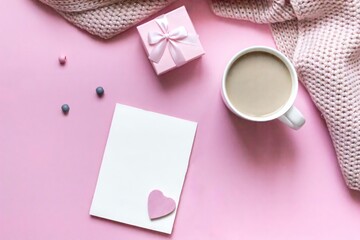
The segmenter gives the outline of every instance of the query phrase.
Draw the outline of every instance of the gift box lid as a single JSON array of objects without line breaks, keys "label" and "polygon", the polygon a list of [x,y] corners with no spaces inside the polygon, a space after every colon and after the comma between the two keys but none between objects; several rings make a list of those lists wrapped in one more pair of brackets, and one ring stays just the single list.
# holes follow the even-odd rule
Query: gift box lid
[{"label": "gift box lid", "polygon": [[[157,74],[162,74],[170,70],[178,67],[201,56],[205,53],[201,44],[199,37],[187,12],[185,7],[183,6],[147,22],[137,27],[140,36],[146,52],[152,65]],[[151,60],[155,57],[158,61]]]}]

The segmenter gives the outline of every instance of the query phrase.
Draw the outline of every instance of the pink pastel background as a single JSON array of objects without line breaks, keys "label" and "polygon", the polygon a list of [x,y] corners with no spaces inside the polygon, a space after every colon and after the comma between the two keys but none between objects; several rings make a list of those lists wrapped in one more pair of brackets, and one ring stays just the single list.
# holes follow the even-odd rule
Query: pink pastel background
[{"label": "pink pastel background", "polygon": [[[268,26],[219,18],[212,14],[206,1],[179,1],[167,8],[164,12],[185,4],[200,36],[206,53],[202,58],[158,78],[149,63],[135,27],[109,41],[102,41],[85,33],[70,25],[55,12],[33,0],[0,1],[0,103],[0,239],[13,240],[35,239],[44,240],[85,239],[89,240],[132,239],[140,240],[181,239],[248,239],[359,239],[360,205],[360,194],[348,190],[343,182],[331,141],[324,122],[303,87],[300,87],[296,105],[307,118],[307,124],[299,131],[295,132],[276,121],[264,124],[257,124],[238,119],[228,112],[220,97],[220,83],[223,70],[230,57],[238,51],[252,45],[275,46]],[[199,122],[198,130],[173,234],[169,236],[146,230],[92,217],[88,214],[114,107],[117,102]],[[60,53],[67,53],[68,64],[62,68],[56,61]],[[106,89],[105,98],[97,99],[94,89],[100,85]],[[69,103],[71,110],[68,116],[63,116],[59,107],[64,103]]]}]

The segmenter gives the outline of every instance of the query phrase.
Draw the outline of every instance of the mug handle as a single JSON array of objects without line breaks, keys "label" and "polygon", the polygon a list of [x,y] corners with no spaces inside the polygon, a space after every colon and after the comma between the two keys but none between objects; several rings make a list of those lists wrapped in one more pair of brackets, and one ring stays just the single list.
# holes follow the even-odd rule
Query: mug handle
[{"label": "mug handle", "polygon": [[305,123],[305,119],[301,113],[296,107],[292,106],[288,111],[278,118],[281,121],[287,125],[291,128],[297,130],[301,128]]}]

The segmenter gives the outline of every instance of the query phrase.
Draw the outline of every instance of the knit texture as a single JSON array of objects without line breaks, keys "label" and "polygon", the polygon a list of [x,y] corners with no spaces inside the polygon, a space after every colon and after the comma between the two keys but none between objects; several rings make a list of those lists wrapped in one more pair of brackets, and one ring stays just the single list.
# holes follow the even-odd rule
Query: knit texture
[{"label": "knit texture", "polygon": [[40,0],[41,2],[53,8],[58,12],[66,19],[78,27],[102,38],[107,39],[112,37],[134,25],[163,8],[175,0]]},{"label": "knit texture", "polygon": [[302,81],[325,120],[332,138],[342,172],[347,185],[352,189],[360,190],[360,74],[360,0],[354,0],[339,1],[335,0],[212,0],[212,10],[218,15],[231,18],[248,20],[258,23],[271,23],[272,30],[277,47],[292,60]]}]

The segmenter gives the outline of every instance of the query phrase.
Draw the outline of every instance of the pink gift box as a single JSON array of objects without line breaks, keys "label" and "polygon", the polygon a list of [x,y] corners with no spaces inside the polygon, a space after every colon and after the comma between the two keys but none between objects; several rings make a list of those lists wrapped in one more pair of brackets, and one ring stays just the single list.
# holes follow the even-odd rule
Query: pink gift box
[{"label": "pink gift box", "polygon": [[140,36],[150,61],[157,74],[159,75],[178,67],[201,56],[205,53],[191,20],[184,6],[167,13],[137,27]]}]

